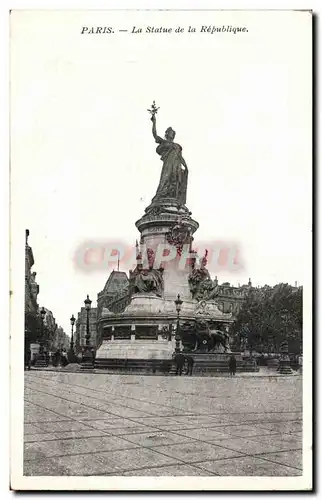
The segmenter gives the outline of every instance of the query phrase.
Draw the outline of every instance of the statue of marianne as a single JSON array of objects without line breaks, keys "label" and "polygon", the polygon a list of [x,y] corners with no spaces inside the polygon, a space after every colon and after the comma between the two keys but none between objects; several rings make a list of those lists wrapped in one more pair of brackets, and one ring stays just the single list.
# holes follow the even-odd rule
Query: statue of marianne
[{"label": "statue of marianne", "polygon": [[188,174],[188,170],[187,165],[182,156],[182,148],[180,145],[173,142],[175,137],[175,132],[170,126],[165,132],[165,139],[162,138],[157,135],[156,126],[156,115],[157,109],[152,107],[151,115],[152,124],[152,133],[155,140],[158,144],[156,151],[161,157],[163,164],[158,188],[155,196],[152,201],[162,200],[164,198],[174,198],[179,205],[185,205],[186,201]]}]

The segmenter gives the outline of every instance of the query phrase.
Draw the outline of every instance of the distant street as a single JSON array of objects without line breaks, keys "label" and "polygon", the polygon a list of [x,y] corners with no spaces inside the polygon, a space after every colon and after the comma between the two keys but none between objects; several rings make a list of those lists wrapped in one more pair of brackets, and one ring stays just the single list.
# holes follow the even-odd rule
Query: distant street
[{"label": "distant street", "polygon": [[294,476],[301,475],[302,464],[301,377],[242,377],[233,379],[228,377],[175,377],[66,373],[31,371],[25,374],[25,431],[24,475],[153,475],[196,476],[227,475]]}]

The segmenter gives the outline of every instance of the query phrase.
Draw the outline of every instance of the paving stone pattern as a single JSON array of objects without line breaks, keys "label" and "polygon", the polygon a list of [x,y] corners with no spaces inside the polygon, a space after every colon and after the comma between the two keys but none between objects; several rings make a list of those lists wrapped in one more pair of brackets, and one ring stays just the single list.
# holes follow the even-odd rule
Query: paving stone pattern
[{"label": "paving stone pattern", "polygon": [[240,378],[218,377],[175,377],[95,374],[91,373],[62,373],[46,371],[25,372],[24,472],[28,476],[110,476],[302,476],[302,381],[300,376],[280,377],[248,377]]}]

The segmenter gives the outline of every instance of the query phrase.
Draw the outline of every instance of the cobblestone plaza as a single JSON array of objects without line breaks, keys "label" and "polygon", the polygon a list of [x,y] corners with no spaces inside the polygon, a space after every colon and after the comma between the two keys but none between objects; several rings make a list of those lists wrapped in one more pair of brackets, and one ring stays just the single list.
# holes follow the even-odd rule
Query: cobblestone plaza
[{"label": "cobblestone plaza", "polygon": [[288,377],[241,374],[235,377],[178,377],[115,375],[103,373],[75,373],[31,370],[25,374],[24,472],[26,476],[287,476],[302,476],[302,377],[297,375]]}]

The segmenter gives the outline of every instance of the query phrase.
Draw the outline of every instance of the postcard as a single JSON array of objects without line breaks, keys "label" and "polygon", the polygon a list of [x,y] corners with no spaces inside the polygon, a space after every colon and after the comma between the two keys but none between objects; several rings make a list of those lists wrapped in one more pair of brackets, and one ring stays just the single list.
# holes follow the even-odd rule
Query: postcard
[{"label": "postcard", "polygon": [[13,10],[10,14],[11,371],[11,489],[16,490],[82,490],[309,491],[312,487],[312,245],[312,12],[289,10]]}]

